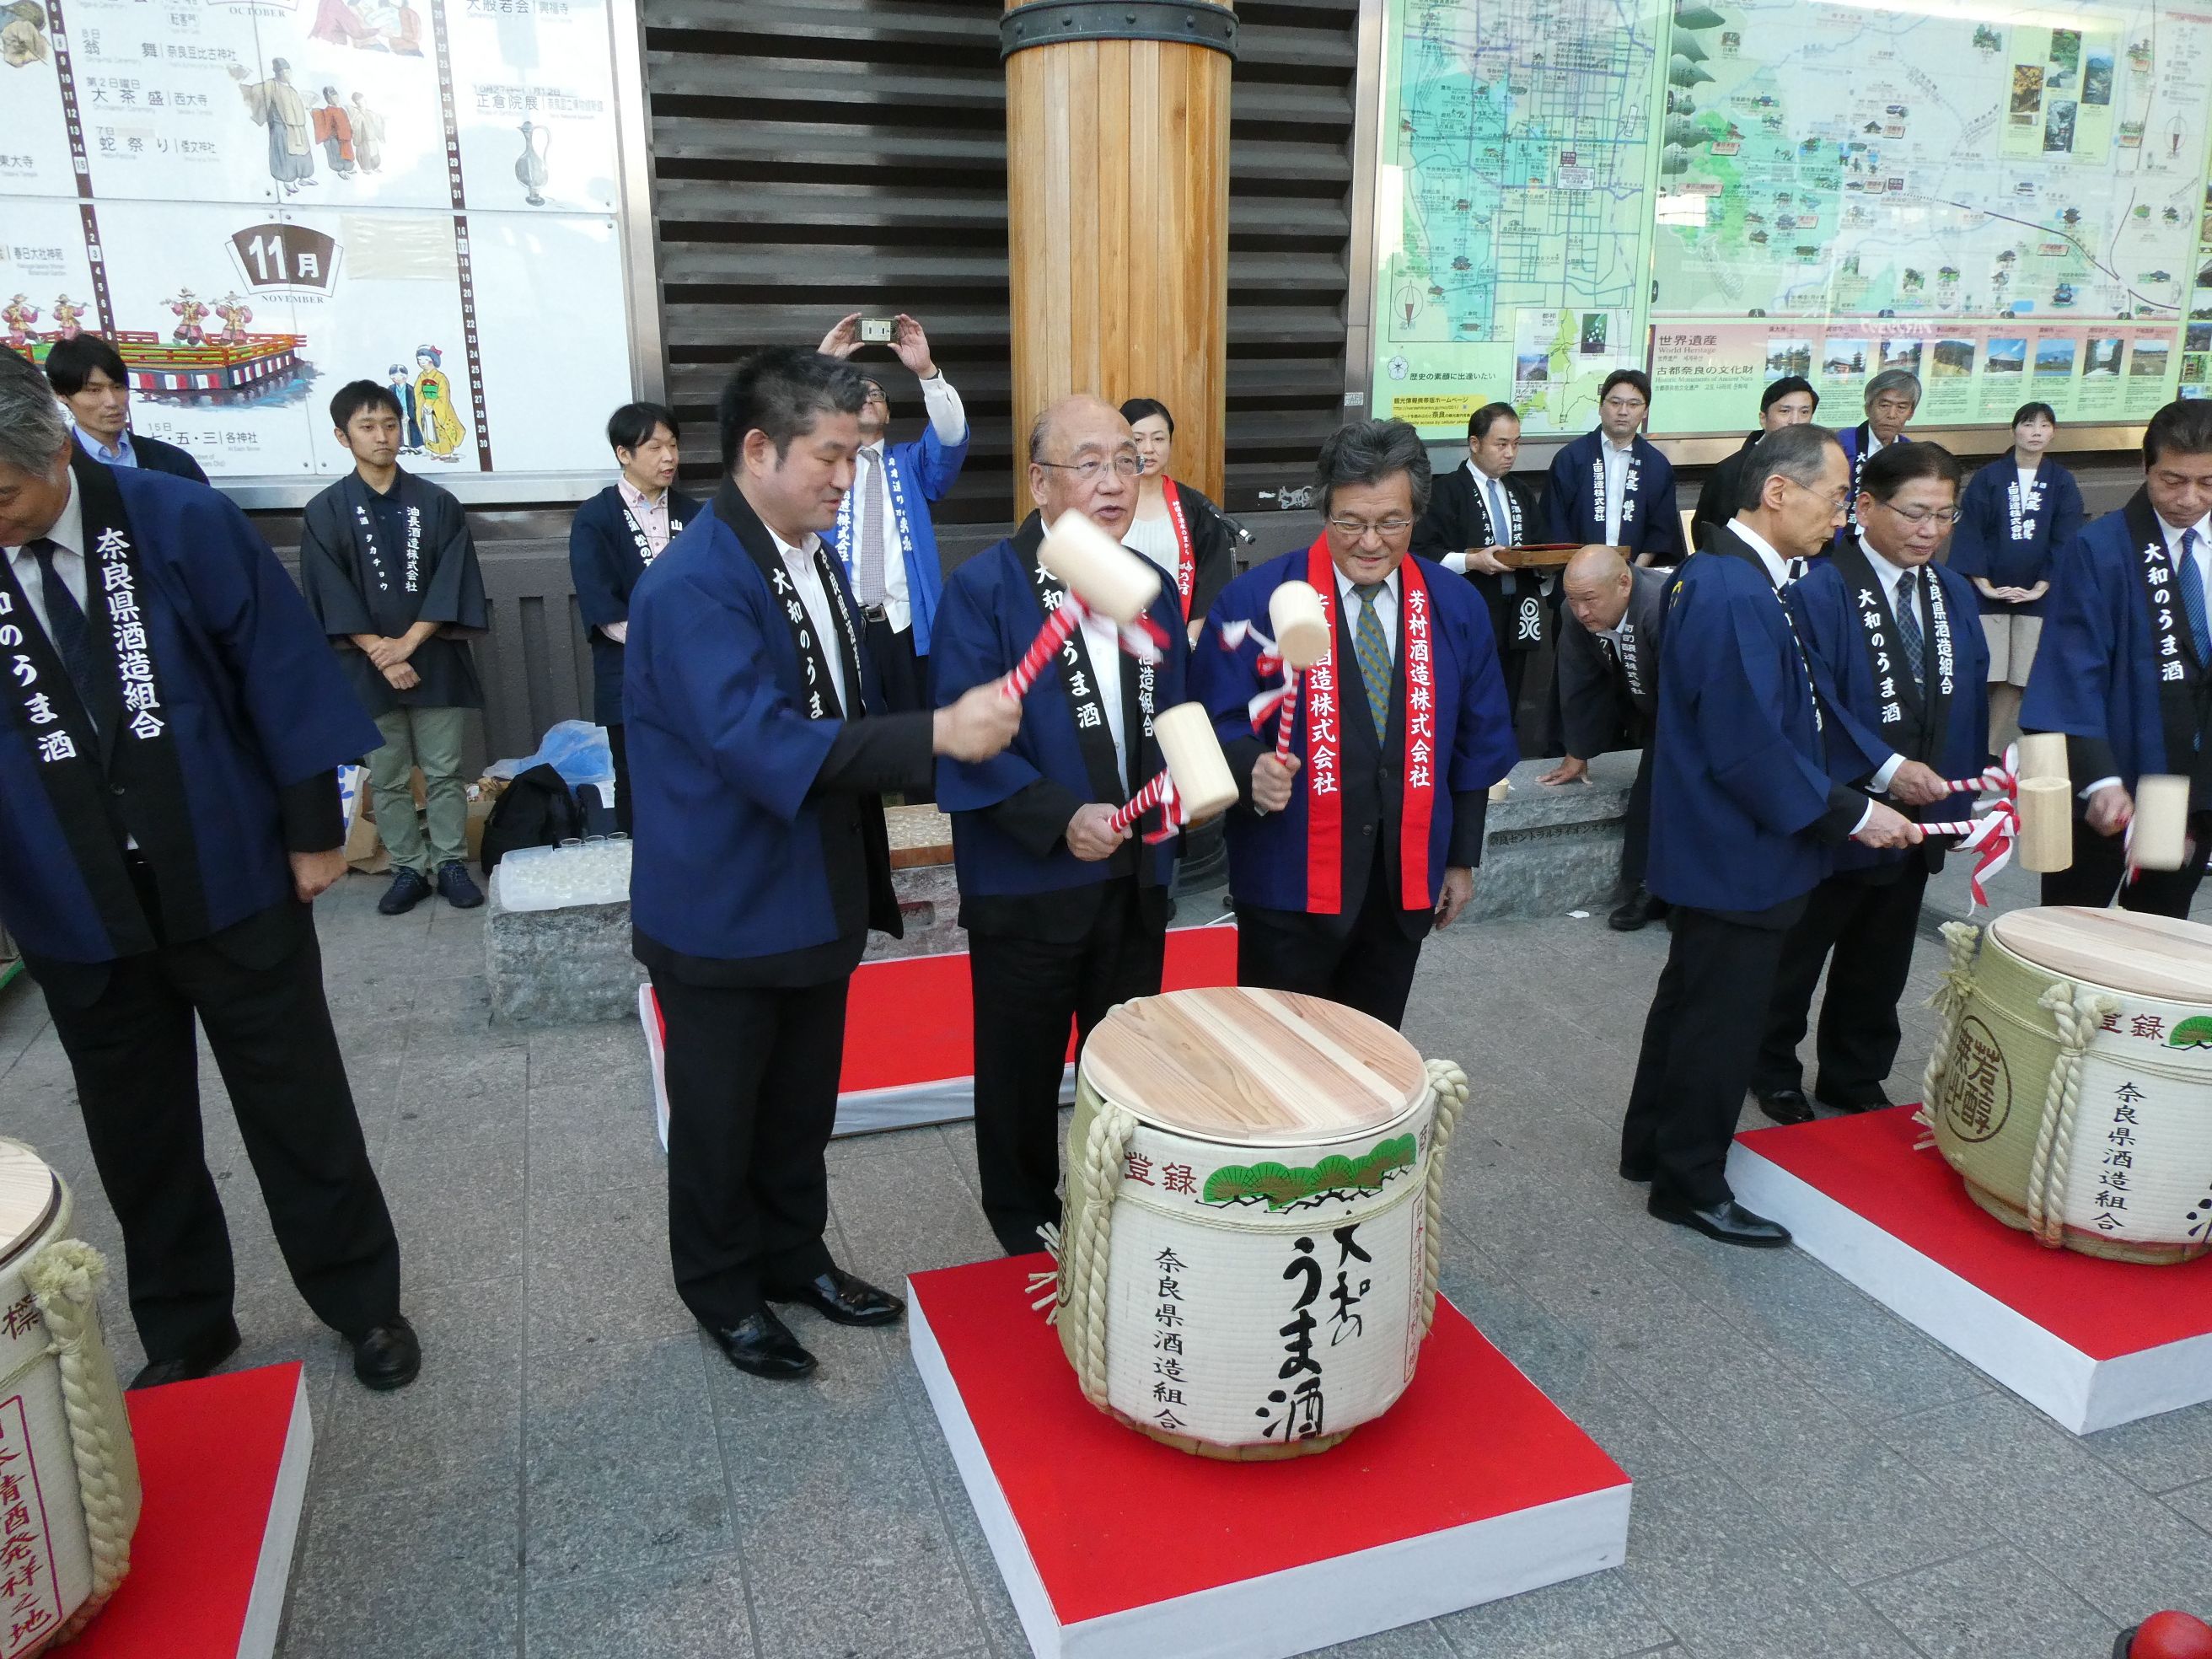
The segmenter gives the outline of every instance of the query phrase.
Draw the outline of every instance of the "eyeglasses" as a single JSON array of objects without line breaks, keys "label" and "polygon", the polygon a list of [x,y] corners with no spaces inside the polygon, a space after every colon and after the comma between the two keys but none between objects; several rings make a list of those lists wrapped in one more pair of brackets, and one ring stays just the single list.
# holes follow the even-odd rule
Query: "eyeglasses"
[{"label": "eyeglasses", "polygon": [[1327,521],[1328,528],[1349,540],[1361,540],[1370,533],[1385,541],[1393,540],[1409,532],[1413,526],[1413,521],[1408,519],[1395,518],[1372,522],[1353,518],[1332,518]]},{"label": "eyeglasses", "polygon": [[1911,526],[1917,527],[1935,525],[1946,527],[1954,526],[1963,519],[1963,511],[1956,507],[1949,509],[1903,508],[1875,497],[1878,505]]},{"label": "eyeglasses", "polygon": [[1143,471],[1142,459],[1134,454],[1122,453],[1108,459],[1094,459],[1075,463],[1035,462],[1038,466],[1072,471],[1082,483],[1094,483],[1109,467],[1123,477],[1134,477]]},{"label": "eyeglasses", "polygon": [[1820,493],[1784,475],[1778,474],[1783,483],[1791,488],[1796,489],[1824,501],[1832,513],[1840,514],[1846,511],[1850,498],[1847,491],[1822,496]]}]

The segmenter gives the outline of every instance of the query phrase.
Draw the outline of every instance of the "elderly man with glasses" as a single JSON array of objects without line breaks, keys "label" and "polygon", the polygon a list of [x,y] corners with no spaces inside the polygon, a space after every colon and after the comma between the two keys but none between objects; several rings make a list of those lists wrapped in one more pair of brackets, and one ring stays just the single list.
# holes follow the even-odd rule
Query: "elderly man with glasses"
[{"label": "elderly man with glasses", "polygon": [[[1322,445],[1316,472],[1326,531],[1310,548],[1285,554],[1233,581],[1213,608],[1193,660],[1193,690],[1213,716],[1242,793],[1228,823],[1231,898],[1238,917],[1238,983],[1316,994],[1358,1008],[1395,1026],[1401,1021],[1422,945],[1431,928],[1449,926],[1468,903],[1481,850],[1488,788],[1508,774],[1517,755],[1492,627],[1480,594],[1439,564],[1407,552],[1431,491],[1431,464],[1414,429],[1402,422],[1369,421],[1343,426]],[[1281,671],[1262,653],[1273,591],[1289,580],[1310,582],[1320,595],[1336,641],[1330,657],[1299,678],[1297,696],[1277,714],[1253,701],[1282,685]],[[1288,759],[1278,758],[1277,719],[1290,722]]]},{"label": "elderly man with glasses", "polygon": [[[962,926],[968,931],[975,1024],[975,1121],[982,1207],[997,1238],[1011,1255],[1039,1249],[1038,1227],[1058,1220],[1058,1103],[1072,1024],[1079,1042],[1116,1003],[1161,990],[1170,885],[1178,843],[1156,811],[1140,818],[1136,833],[1112,825],[1115,811],[1164,768],[1152,729],[1154,714],[1183,700],[1187,638],[1176,579],[1166,571],[1152,611],[1159,660],[1143,664],[1126,650],[1112,619],[1090,615],[1030,691],[1021,732],[1011,748],[982,763],[939,763],[937,800],[951,815]],[[1047,409],[1030,434],[1028,483],[1036,510],[1007,538],[960,565],[945,587],[932,663],[934,696],[941,706],[1005,676],[1022,658],[1066,591],[1037,557],[1046,526],[1077,510],[1117,539],[1128,532],[1141,463],[1129,422],[1098,398],[1079,395]]]},{"label": "elderly man with glasses", "polygon": [[[1788,601],[1807,650],[1829,677],[1838,708],[1879,738],[1881,763],[1867,785],[1917,819],[1958,822],[1971,815],[1972,793],[1953,797],[1943,781],[1979,774],[1986,729],[1988,650],[1971,580],[1935,560],[1959,517],[1960,465],[1946,450],[1932,443],[1905,441],[1885,445],[1863,469],[1854,540],[1790,588]],[[1917,847],[1878,848],[1847,842],[1786,937],[1752,1085],[1765,1115],[1783,1123],[1809,1121],[1814,1100],[1847,1114],[1889,1105],[1882,1087],[1900,1044],[1897,1008],[1909,975],[1923,891],[1948,842],[1927,840]],[[1824,963],[1829,978],[1817,1036],[1817,1080],[1808,1102],[1796,1052]]]},{"label": "elderly man with glasses", "polygon": [[[918,380],[927,420],[918,439],[894,446],[886,439],[891,414],[884,385],[866,374],[854,479],[824,540],[840,557],[861,609],[865,645],[891,712],[915,712],[927,707],[928,660],[944,578],[929,508],[951,491],[967,458],[971,433],[960,396],[938,369],[922,325],[902,313],[896,318],[888,349]],[[860,313],[841,319],[821,343],[823,354],[845,359],[860,348]]]}]

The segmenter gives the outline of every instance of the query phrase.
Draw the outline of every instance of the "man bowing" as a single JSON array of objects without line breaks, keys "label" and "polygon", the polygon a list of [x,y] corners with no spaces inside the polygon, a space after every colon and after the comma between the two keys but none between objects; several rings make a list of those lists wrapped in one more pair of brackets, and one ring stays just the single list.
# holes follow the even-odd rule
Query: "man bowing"
[{"label": "man bowing", "polygon": [[[1212,714],[1241,791],[1228,823],[1231,891],[1238,918],[1238,983],[1316,994],[1358,1008],[1395,1026],[1401,1021],[1423,939],[1432,927],[1448,927],[1471,897],[1491,786],[1508,775],[1517,756],[1488,614],[1472,586],[1407,550],[1431,487],[1429,459],[1413,428],[1401,422],[1348,423],[1323,442],[1316,471],[1326,532],[1314,544],[1252,569],[1225,589],[1193,655],[1192,690]],[[1331,655],[1300,678],[1297,699],[1282,708],[1293,733],[1289,763],[1276,759],[1274,716],[1256,736],[1249,709],[1254,697],[1280,684],[1279,672],[1261,669],[1257,640],[1227,647],[1236,623],[1266,633],[1273,590],[1290,580],[1309,582],[1317,590],[1336,643]]]},{"label": "man bowing", "polygon": [[[975,1036],[975,1126],[982,1207],[1002,1246],[1014,1255],[1039,1249],[1038,1226],[1058,1220],[1059,1094],[1072,1021],[1079,1044],[1115,1004],[1160,991],[1175,839],[1158,811],[1140,819],[1137,834],[1111,827],[1112,814],[1164,766],[1152,732],[1155,714],[1182,701],[1187,639],[1177,583],[1164,573],[1150,616],[1159,661],[1148,665],[1123,650],[1113,620],[1090,614],[1027,696],[1028,715],[1015,744],[990,760],[939,762],[937,800],[951,815],[963,926],[969,933]],[[1079,395],[1048,409],[1030,434],[1029,486],[1037,507],[1012,536],[963,563],[946,586],[933,660],[935,699],[941,706],[1000,679],[1018,664],[1066,590],[1038,561],[1046,526],[1079,510],[1111,537],[1125,533],[1136,496],[1139,453],[1128,422],[1100,398]]]},{"label": "man bowing", "polygon": [[835,1119],[848,983],[871,928],[901,933],[879,793],[927,787],[934,754],[981,761],[1003,749],[1018,726],[1020,707],[988,685],[939,711],[883,715],[854,596],[822,538],[853,479],[864,389],[860,375],[834,358],[780,347],[740,362],[718,410],[725,477],[711,503],[646,571],[631,594],[623,693],[636,799],[632,900],[635,954],[648,969],[666,1032],[671,1255],[679,1294],[736,1367],[763,1377],[800,1377],[817,1363],[768,1304],[801,1302],[836,1323],[878,1326],[898,1319],[903,1302],[840,1270],[828,1251],[825,1148]]}]

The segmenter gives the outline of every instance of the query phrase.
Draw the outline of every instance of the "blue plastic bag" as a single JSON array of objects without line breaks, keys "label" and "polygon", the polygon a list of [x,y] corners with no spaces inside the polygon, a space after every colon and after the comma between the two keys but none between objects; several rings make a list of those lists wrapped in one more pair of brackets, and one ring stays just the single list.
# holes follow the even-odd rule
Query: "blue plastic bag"
[{"label": "blue plastic bag", "polygon": [[606,729],[589,720],[572,720],[556,723],[544,735],[538,750],[529,757],[498,761],[487,769],[487,776],[511,779],[537,764],[550,765],[572,788],[587,784],[610,784],[615,776]]}]

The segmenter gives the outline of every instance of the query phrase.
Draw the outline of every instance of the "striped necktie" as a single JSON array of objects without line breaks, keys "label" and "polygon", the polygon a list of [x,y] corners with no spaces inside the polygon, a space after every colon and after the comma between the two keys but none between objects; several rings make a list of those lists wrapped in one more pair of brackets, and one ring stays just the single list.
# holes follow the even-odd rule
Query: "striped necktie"
[{"label": "striped necktie", "polygon": [[1391,686],[1391,655],[1376,607],[1376,598],[1385,591],[1382,584],[1356,585],[1352,591],[1360,605],[1354,629],[1355,654],[1364,685],[1368,704],[1378,739],[1386,737]]},{"label": "striped necktie", "polygon": [[1899,578],[1894,594],[1897,627],[1915,686],[1925,687],[1924,639],[1918,614],[1918,569],[1907,570]]},{"label": "striped necktie", "polygon": [[39,571],[48,634],[87,713],[97,722],[108,713],[106,692],[112,689],[104,685],[95,668],[89,623],[83,610],[55,566],[58,544],[41,537],[27,544]]},{"label": "striped necktie", "polygon": [[2194,639],[2199,665],[2212,661],[2212,623],[2208,622],[2207,598],[2203,574],[2196,556],[2199,538],[2194,527],[2184,531],[2180,541],[2179,568],[2177,576]]}]

